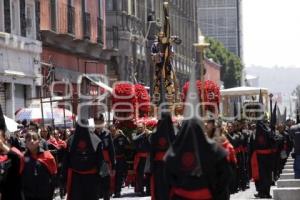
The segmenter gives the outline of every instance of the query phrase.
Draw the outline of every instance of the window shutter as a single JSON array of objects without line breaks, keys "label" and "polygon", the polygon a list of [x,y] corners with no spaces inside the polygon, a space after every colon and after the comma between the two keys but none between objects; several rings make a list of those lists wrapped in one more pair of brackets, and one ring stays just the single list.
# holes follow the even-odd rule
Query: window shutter
[{"label": "window shutter", "polygon": [[11,33],[11,25],[10,10],[10,0],[4,0],[4,20],[5,32],[10,33]]},{"label": "window shutter", "polygon": [[40,3],[39,1],[35,1],[35,12],[36,28],[36,36],[37,40],[41,40],[40,29]]},{"label": "window shutter", "polygon": [[27,37],[26,36],[26,23],[27,25],[25,10],[25,0],[20,0],[20,16],[21,32],[21,36]]}]

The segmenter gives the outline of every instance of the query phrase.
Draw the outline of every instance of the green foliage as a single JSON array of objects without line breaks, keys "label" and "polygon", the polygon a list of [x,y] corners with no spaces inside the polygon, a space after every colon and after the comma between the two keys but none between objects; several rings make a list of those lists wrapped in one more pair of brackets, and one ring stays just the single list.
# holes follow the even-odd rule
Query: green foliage
[{"label": "green foliage", "polygon": [[221,79],[224,83],[224,87],[227,88],[235,87],[240,85],[241,76],[242,76],[243,65],[240,58],[226,49],[222,43],[212,38],[206,38],[206,42],[210,43],[210,47],[206,50],[206,56],[207,58],[211,58],[217,63],[221,65]]},{"label": "green foliage", "polygon": [[[294,94],[297,98],[298,105],[300,101],[300,85],[297,85],[297,86],[293,92],[293,96]],[[299,106],[300,106],[299,104],[298,107]]]}]

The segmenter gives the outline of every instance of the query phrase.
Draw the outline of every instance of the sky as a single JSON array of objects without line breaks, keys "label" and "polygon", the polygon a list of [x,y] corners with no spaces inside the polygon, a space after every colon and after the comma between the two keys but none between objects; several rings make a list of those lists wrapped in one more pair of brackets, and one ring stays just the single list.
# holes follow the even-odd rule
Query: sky
[{"label": "sky", "polygon": [[246,67],[255,66],[271,67],[275,66],[290,67],[300,67],[300,0],[243,0],[243,30],[244,60]]}]

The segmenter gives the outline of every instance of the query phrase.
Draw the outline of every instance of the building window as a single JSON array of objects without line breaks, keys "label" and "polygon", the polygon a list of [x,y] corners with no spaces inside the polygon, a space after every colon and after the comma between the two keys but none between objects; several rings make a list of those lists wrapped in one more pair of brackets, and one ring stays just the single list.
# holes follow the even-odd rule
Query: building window
[{"label": "building window", "polygon": [[35,12],[34,1],[26,1],[25,15],[26,17],[26,36],[32,39],[33,39],[37,38],[35,36],[36,31],[35,30]]},{"label": "building window", "polygon": [[135,16],[136,14],[136,1],[135,0],[131,0],[131,15]]},{"label": "building window", "polygon": [[4,1],[0,1],[0,32],[3,32],[4,30]]},{"label": "building window", "polygon": [[113,11],[113,0],[106,0],[106,10],[109,11]]},{"label": "building window", "polygon": [[128,12],[128,0],[121,0],[123,1],[122,4],[122,10],[126,12]]},{"label": "building window", "polygon": [[101,0],[99,0],[98,4],[99,2],[99,14],[98,15],[100,19],[103,19],[103,1]]},{"label": "building window", "polygon": [[56,31],[56,9],[57,11],[56,4],[56,0],[52,0],[50,1],[50,5],[51,21],[51,30]]},{"label": "building window", "polygon": [[20,33],[21,31],[21,36],[26,37],[26,25],[27,27],[26,20],[26,4],[25,0],[20,0],[20,21],[21,29]]},{"label": "building window", "polygon": [[11,31],[14,35],[15,34],[19,35],[20,33],[20,8],[19,4],[20,5],[18,0],[11,0],[11,29],[12,27]]},{"label": "building window", "polygon": [[67,10],[68,24],[68,33],[73,34],[75,33],[75,9],[73,5],[73,1],[72,0],[68,0]]},{"label": "building window", "polygon": [[35,17],[36,33],[36,38],[37,40],[41,40],[40,31],[40,3],[41,2],[37,1],[35,3]]}]

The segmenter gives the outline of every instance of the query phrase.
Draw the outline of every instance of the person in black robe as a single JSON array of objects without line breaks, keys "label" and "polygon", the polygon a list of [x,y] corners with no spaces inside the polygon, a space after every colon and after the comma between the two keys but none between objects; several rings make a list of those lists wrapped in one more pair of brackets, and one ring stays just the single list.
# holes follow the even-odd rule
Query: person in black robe
[{"label": "person in black robe", "polygon": [[128,165],[127,167],[126,156],[126,152],[127,152],[129,148],[130,142],[128,138],[122,131],[123,130],[116,129],[115,125],[111,125],[109,128],[113,137],[113,142],[115,150],[116,158],[116,165],[115,169],[116,169],[115,183],[115,187],[114,194],[115,192],[114,198],[122,197],[121,196],[121,188],[125,180],[127,173]]},{"label": "person in black robe", "polygon": [[170,199],[173,200],[192,199],[223,200],[229,200],[229,194],[227,190],[229,183],[231,172],[227,158],[227,154],[224,149],[214,142],[206,137],[201,126],[201,122],[196,117],[183,122],[182,128],[170,149],[168,151],[166,155],[166,168],[167,176],[171,186]]},{"label": "person in black robe", "polygon": [[232,166],[233,168],[233,172],[231,181],[233,181],[230,184],[230,191],[232,194],[238,192],[239,190],[239,182],[240,178],[239,169],[240,160],[238,148],[239,146],[239,140],[238,136],[235,132],[234,127],[232,122],[228,122],[227,125],[227,131],[226,137],[233,147],[234,148],[237,160],[237,161],[236,165]]},{"label": "person in black robe", "polygon": [[256,129],[251,138],[250,143],[251,161],[252,177],[255,182],[256,189],[258,193],[253,196],[260,198],[272,198],[270,194],[270,188],[272,183],[273,155],[272,143],[274,142],[274,136],[270,130],[262,121],[258,121],[256,125]]},{"label": "person in black robe", "polygon": [[287,160],[288,156],[289,156],[292,149],[292,143],[289,135],[284,124],[282,123],[278,125],[278,130],[282,137],[283,141],[282,148],[280,154],[280,173],[281,173]]},{"label": "person in black robe", "polygon": [[249,180],[247,173],[247,157],[248,149],[247,151],[248,146],[247,141],[248,141],[248,137],[244,128],[243,120],[239,120],[238,122],[237,120],[237,130],[239,137],[239,145],[240,163],[239,169],[240,177],[240,187],[242,191],[245,191],[247,188],[248,178]]},{"label": "person in black robe", "polygon": [[[150,194],[150,182],[149,177],[145,175],[146,161],[149,155],[150,149],[149,136],[150,132],[146,129],[145,125],[141,123],[137,123],[137,132],[133,134],[132,140],[136,151],[135,153],[134,160],[135,181],[135,193],[139,196],[151,195]],[[146,192],[145,194],[144,187],[146,187]]]},{"label": "person in black robe", "polygon": [[170,188],[165,172],[166,174],[165,164],[163,159],[165,155],[165,153],[173,142],[175,138],[175,131],[173,125],[172,119],[170,113],[165,112],[161,114],[161,118],[158,122],[156,131],[150,135],[150,143],[151,147],[150,156],[150,170],[152,174],[151,181],[151,192],[152,200],[163,200],[168,199],[169,195]]},{"label": "person in black robe", "polygon": [[284,143],[284,139],[283,137],[278,130],[275,130],[274,133],[274,143],[272,144],[273,152],[273,177],[272,175],[273,180],[272,184],[273,186],[278,179],[279,179],[279,175],[281,174],[280,170],[281,157],[281,153],[283,149]]},{"label": "person in black robe", "polygon": [[57,173],[57,166],[54,158],[50,152],[43,149],[40,144],[40,138],[37,132],[32,131],[28,131],[25,137],[26,149],[24,156],[24,170],[22,174],[22,189],[24,193],[25,200],[52,200],[54,196],[54,178]]},{"label": "person in black robe", "polygon": [[104,162],[102,151],[102,147],[101,140],[93,133],[87,128],[88,124],[86,121],[82,120],[82,122],[85,126],[84,128],[78,124],[76,125],[76,129],[74,134],[70,136],[67,147],[67,151],[65,156],[63,168],[64,174],[65,179],[67,183],[67,200],[82,200],[86,199],[91,200],[98,200],[100,192],[100,178],[103,176],[107,176],[107,167],[103,166]]},{"label": "person in black robe", "polygon": [[116,164],[115,155],[115,151],[112,136],[109,130],[105,128],[105,124],[103,115],[100,115],[100,117],[95,119],[96,128],[95,133],[101,140],[102,142],[102,150],[104,161],[108,164],[110,173],[106,177],[102,177],[101,180],[101,188],[100,197],[103,197],[104,200],[109,200],[112,193],[113,195],[115,188],[114,189],[115,183],[114,185],[115,179],[115,168]]},{"label": "person in black robe", "polygon": [[0,200],[24,200],[21,191],[21,174],[23,173],[24,165],[24,158],[22,153],[18,149],[14,147],[10,147],[10,145],[6,139],[5,131],[6,129],[5,123],[2,112],[1,105],[0,108]]}]

